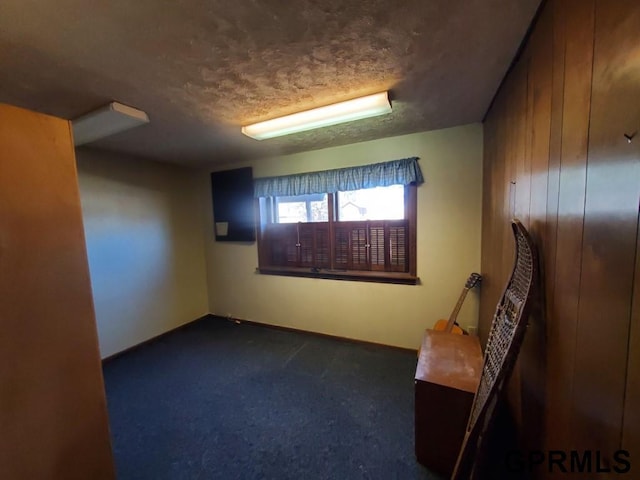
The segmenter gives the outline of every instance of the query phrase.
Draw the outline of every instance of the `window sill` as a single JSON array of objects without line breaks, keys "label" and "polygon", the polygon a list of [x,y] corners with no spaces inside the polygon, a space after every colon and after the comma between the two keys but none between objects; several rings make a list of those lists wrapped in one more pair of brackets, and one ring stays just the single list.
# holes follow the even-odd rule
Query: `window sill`
[{"label": "window sill", "polygon": [[262,274],[314,278],[340,280],[385,283],[411,285],[415,285],[419,283],[419,277],[414,276],[407,273],[395,272],[361,271],[329,270],[325,269],[315,270],[308,268],[282,267],[264,267],[260,268],[256,268],[256,273]]}]

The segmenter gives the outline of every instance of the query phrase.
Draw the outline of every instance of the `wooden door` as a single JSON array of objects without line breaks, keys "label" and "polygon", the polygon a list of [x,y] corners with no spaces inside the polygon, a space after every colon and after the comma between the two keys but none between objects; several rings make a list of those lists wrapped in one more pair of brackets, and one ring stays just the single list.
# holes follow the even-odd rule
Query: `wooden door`
[{"label": "wooden door", "polygon": [[68,121],[0,104],[0,427],[0,478],[16,480],[27,479],[113,479],[114,475],[103,384],[82,220],[73,145]]}]

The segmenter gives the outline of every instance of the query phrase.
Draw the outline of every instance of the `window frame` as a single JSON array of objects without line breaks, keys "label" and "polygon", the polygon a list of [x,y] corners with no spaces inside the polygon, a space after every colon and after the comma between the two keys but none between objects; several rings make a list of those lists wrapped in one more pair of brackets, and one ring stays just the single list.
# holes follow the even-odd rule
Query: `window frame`
[{"label": "window frame", "polygon": [[[256,210],[258,221],[258,273],[262,274],[342,280],[405,284],[414,285],[419,283],[416,266],[417,186],[414,182],[404,186],[404,211],[404,220],[340,221],[337,217],[337,194],[327,191],[329,216],[328,222],[275,223],[272,215],[268,213],[265,219],[261,211],[272,212],[277,202],[273,197],[256,199]],[[344,227],[349,229],[349,224],[361,223],[366,229],[368,238],[373,223],[373,228],[384,228],[386,232],[400,222],[404,222],[406,235],[404,256],[406,263],[404,271],[381,270],[379,265],[372,269],[370,243],[367,241],[366,262],[370,269],[340,269],[335,267],[336,230]],[[313,236],[318,229],[328,229],[328,249],[329,263],[328,268],[314,266],[310,263],[301,260],[302,256],[300,237],[301,228],[311,231]],[[289,231],[287,239],[289,244],[279,246],[279,255],[288,257],[283,262],[289,265],[275,265],[270,261],[273,254],[273,246],[278,244],[272,240],[273,231],[291,229],[295,227],[297,232],[296,253],[296,262],[289,261],[294,256],[291,243],[293,234]],[[385,253],[385,268],[391,268],[390,257]],[[316,245],[317,237],[314,237],[312,251],[317,255],[318,249]],[[388,233],[385,233],[384,249],[389,244]],[[269,227],[275,224],[279,227]]]},{"label": "window frame", "polygon": [[[312,197],[320,197],[329,196],[329,194],[324,193],[322,194],[313,194],[292,196],[270,197],[268,199],[269,205],[265,206],[268,210],[267,214],[273,221],[273,223],[299,223],[297,222],[280,222],[280,217],[279,208],[280,204],[291,203],[305,203],[305,210],[307,218],[306,222],[301,223],[312,223],[311,216],[312,218],[312,211],[311,204],[315,201],[319,201],[318,198],[309,198]],[[280,198],[285,198],[290,199],[287,201],[281,201]],[[328,197],[326,202],[329,202]]]}]

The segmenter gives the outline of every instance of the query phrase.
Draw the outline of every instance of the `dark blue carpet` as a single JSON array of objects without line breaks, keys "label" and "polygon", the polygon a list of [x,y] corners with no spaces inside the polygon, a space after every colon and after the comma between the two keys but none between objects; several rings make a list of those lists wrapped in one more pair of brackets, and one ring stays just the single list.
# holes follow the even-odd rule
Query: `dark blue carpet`
[{"label": "dark blue carpet", "polygon": [[104,371],[114,452],[119,479],[297,479],[438,479],[415,461],[413,433],[413,382],[416,360],[415,353],[353,343],[322,337],[206,318],[105,363]]}]

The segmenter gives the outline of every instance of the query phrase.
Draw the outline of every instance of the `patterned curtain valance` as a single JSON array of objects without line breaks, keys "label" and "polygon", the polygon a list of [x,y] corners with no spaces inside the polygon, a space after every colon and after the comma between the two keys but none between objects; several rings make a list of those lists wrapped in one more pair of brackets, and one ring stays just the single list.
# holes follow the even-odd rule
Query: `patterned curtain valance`
[{"label": "patterned curtain valance", "polygon": [[424,179],[418,163],[418,157],[409,158],[368,165],[284,176],[259,178],[254,179],[254,197],[290,196],[343,191],[348,191],[392,185],[406,185],[414,182],[418,184],[423,183]]}]

